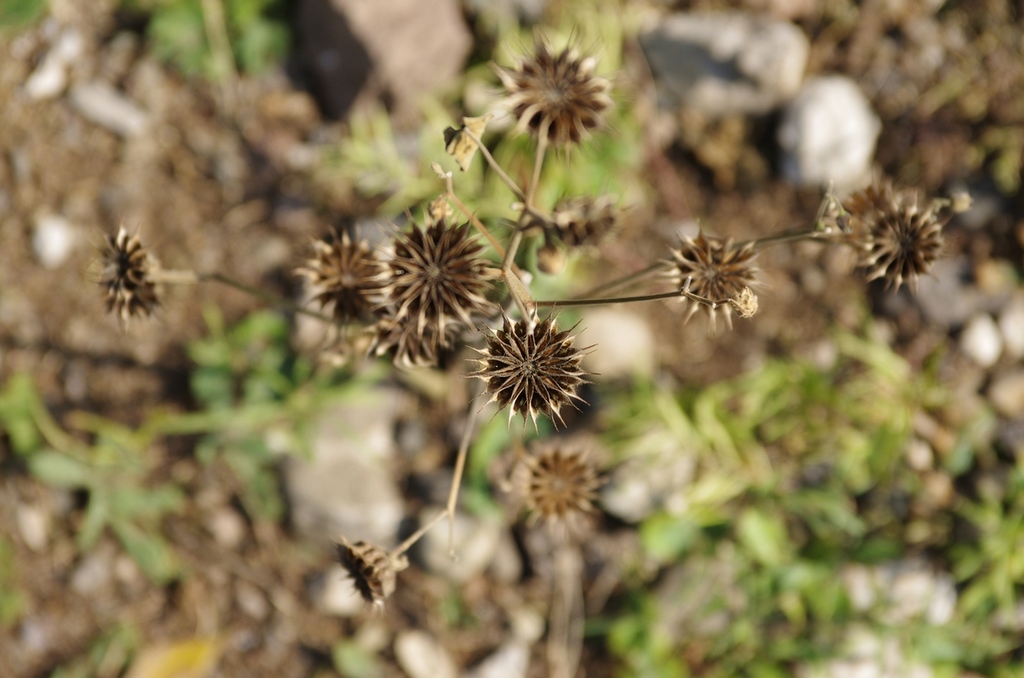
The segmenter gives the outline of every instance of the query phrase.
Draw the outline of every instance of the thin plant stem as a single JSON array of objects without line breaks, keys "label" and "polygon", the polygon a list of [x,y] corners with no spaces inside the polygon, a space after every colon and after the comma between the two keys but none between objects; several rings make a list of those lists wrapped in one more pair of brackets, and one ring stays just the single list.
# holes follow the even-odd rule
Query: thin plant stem
[{"label": "thin plant stem", "polygon": [[449,511],[446,509],[440,512],[429,521],[423,525],[388,554],[393,559],[398,558],[406,552],[433,527],[443,519],[449,515]]},{"label": "thin plant stem", "polygon": [[452,485],[446,507],[446,512],[449,518],[449,550],[450,556],[455,557],[454,544],[454,523],[455,513],[462,477],[464,472],[470,444],[472,440],[479,408],[472,406],[476,398],[471,398],[469,412],[466,419],[465,428],[461,439],[452,480]]},{"label": "thin plant stem", "polygon": [[165,270],[161,269],[151,273],[152,280],[157,283],[186,285],[184,284],[198,284],[200,281],[200,277],[195,271],[189,270]]},{"label": "thin plant stem", "polygon": [[547,136],[550,125],[550,120],[545,118],[542,124],[538,138],[538,142],[533,171],[524,201],[526,207],[532,208],[545,158],[548,145]]},{"label": "thin plant stem", "polygon": [[627,275],[600,285],[589,290],[581,295],[581,298],[589,298],[604,292],[629,286],[649,276],[665,266],[663,262],[656,262],[641,270]]},{"label": "thin plant stem", "polygon": [[513,233],[501,267],[501,274],[512,297],[524,318],[531,318],[536,307],[535,303],[526,287],[513,269],[514,265],[513,261],[515,253],[521,242],[523,235],[522,230],[516,229]]},{"label": "thin plant stem", "polygon": [[335,320],[329,316],[303,307],[295,302],[247,285],[219,273],[211,273],[209,274],[198,274],[198,282],[212,281],[220,283],[238,290],[262,300],[278,308],[283,308],[293,312],[315,318],[330,324],[335,324]]},{"label": "thin plant stem", "polygon": [[446,174],[447,190],[447,196],[466,217],[470,222],[485,238],[500,256],[504,257],[505,253],[505,249],[494,236],[486,227],[454,193],[451,173]]},{"label": "thin plant stem", "polygon": [[577,546],[562,539],[554,547],[554,575],[552,580],[551,603],[549,622],[550,630],[547,649],[550,674],[556,678],[571,678],[576,675],[581,654],[583,638],[583,614],[581,582],[582,565]]},{"label": "thin plant stem", "polygon": [[692,277],[687,279],[686,284],[678,290],[667,292],[636,296],[601,298],[558,300],[545,300],[535,301],[534,304],[539,307],[549,307],[553,309],[559,307],[573,307],[605,305],[624,303],[633,303],[678,297],[684,297],[698,303],[704,304],[714,308],[731,302],[731,299],[715,300],[700,296],[689,291]]},{"label": "thin plant stem", "polygon": [[514,194],[518,200],[525,202],[526,197],[522,190],[507,174],[500,166],[487,148],[477,136],[464,127],[461,132],[476,143],[478,148],[490,167]]}]

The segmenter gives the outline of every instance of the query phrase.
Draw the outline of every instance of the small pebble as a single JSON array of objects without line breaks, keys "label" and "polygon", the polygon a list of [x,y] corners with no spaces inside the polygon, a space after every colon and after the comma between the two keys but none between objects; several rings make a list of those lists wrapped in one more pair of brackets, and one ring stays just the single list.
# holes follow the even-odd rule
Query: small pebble
[{"label": "small pebble", "polygon": [[32,239],[32,246],[37,259],[44,267],[51,270],[56,269],[64,264],[73,250],[77,239],[77,234],[73,225],[66,219],[58,215],[44,214],[36,218]]},{"label": "small pebble", "polygon": [[314,596],[316,607],[325,613],[341,617],[349,617],[354,616],[364,609],[367,604],[356,589],[350,576],[339,564],[324,572],[322,585]]},{"label": "small pebble", "polygon": [[75,29],[66,29],[58,38],[46,56],[25,82],[25,92],[31,98],[37,100],[49,99],[58,96],[66,87],[68,78],[67,73],[68,67],[80,56],[83,46],[82,35]]},{"label": "small pebble", "polygon": [[977,314],[969,320],[960,338],[960,346],[962,351],[978,365],[985,368],[993,366],[998,360],[1002,352],[1003,346],[1002,336],[996,323],[989,314]]},{"label": "small pebble", "polygon": [[415,630],[407,630],[399,633],[395,640],[394,647],[395,656],[400,666],[409,678],[455,678],[458,674],[456,667],[446,650],[442,647],[434,637],[423,631]]},{"label": "small pebble", "polygon": [[999,414],[1008,419],[1024,418],[1024,369],[997,375],[988,389],[988,398]]},{"label": "small pebble", "polygon": [[39,506],[23,504],[17,507],[16,519],[19,531],[26,545],[34,551],[42,551],[46,546],[49,540],[49,514]]},{"label": "small pebble", "polygon": [[211,513],[207,518],[205,522],[206,527],[219,545],[229,549],[237,547],[242,541],[246,534],[246,527],[245,522],[237,512],[231,508],[222,506]]},{"label": "small pebble", "polygon": [[998,325],[1003,337],[1005,350],[1008,356],[1014,359],[1024,358],[1024,294],[1017,294],[1004,308],[999,316]]},{"label": "small pebble", "polygon": [[86,119],[123,137],[133,137],[142,134],[149,125],[148,114],[134,102],[106,83],[94,82],[74,86],[70,93],[70,100],[73,107]]}]

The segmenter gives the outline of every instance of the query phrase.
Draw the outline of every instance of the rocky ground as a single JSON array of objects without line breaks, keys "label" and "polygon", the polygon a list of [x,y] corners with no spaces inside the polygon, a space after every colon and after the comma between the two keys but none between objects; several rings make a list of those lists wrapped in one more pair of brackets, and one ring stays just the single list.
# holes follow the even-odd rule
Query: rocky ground
[{"label": "rocky ground", "polygon": [[[646,201],[600,251],[603,266],[625,272],[661,256],[677,234],[695,232],[697,221],[719,234],[746,239],[812,222],[825,176],[850,185],[877,171],[930,197],[968,190],[974,206],[949,224],[946,251],[915,295],[866,283],[845,259],[814,245],[769,251],[758,261],[765,273],[760,315],[714,336],[669,302],[589,315],[590,340],[603,343],[598,372],[635,371],[692,384],[710,383],[758,366],[769,355],[814,355],[833,326],[856,329],[867,304],[888,342],[915,367],[939,352],[943,377],[964,411],[994,410],[993,445],[1010,458],[1024,450],[1024,195],[1020,183],[1024,135],[1024,7],[994,0],[972,3],[713,1],[634,7],[641,35],[625,44],[621,103],[638,108]],[[368,86],[345,96],[334,85],[348,74],[316,70],[330,41],[328,3],[298,3],[296,25],[303,42],[285,68],[216,85],[184,77],[153,56],[138,25],[111,3],[55,2],[42,22],[0,37],[0,381],[28,373],[56,421],[71,428],[80,412],[96,413],[129,427],[141,425],[156,407],[184,413],[195,408],[185,344],[209,333],[203,310],[215,305],[230,325],[263,304],[234,288],[212,285],[170,288],[156,317],[124,328],[105,313],[95,262],[104,237],[121,225],[140,234],[167,267],[217,272],[288,298],[300,294],[292,270],[308,252],[308,242],[334,225],[369,217],[381,201],[323,181],[319,168],[347,127],[335,117],[374,98],[389,98],[399,129],[415,128],[415,107],[403,93],[423,81],[388,80],[424,53],[376,46],[364,17],[349,17],[350,29],[363,38]],[[185,506],[161,526],[190,575],[164,586],[152,584],[109,533],[85,553],[74,541],[83,521],[84,493],[39,484],[13,452],[10,431],[0,442],[0,587],[18,591],[18,617],[0,629],[0,675],[43,677],[63,665],[89,666],[72,675],[120,676],[130,656],[190,637],[218,637],[217,676],[333,676],[331,654],[342,639],[412,676],[544,675],[545,538],[469,513],[456,527],[459,562],[446,558],[446,529],[433,532],[383,615],[367,613],[332,560],[330,541],[339,531],[384,542],[443,501],[465,396],[429,396],[464,391],[460,377],[446,374],[426,380],[390,379],[327,412],[312,426],[315,465],[287,460],[279,474],[290,501],[286,520],[258,519],[245,510],[237,477],[223,464],[199,464],[192,437],[156,440],[148,449],[146,487],[173,481],[184,490]],[[465,61],[489,57],[485,22],[469,8],[449,16],[447,78]],[[632,543],[620,520],[611,519],[588,547],[588,562],[607,564]],[[595,642],[584,649],[586,676],[614,675],[606,648]],[[681,11],[750,9],[755,20],[716,17],[709,29]],[[820,127],[847,131],[845,148],[811,136]],[[614,566],[594,581],[615,595]],[[725,81],[706,80],[723,62],[736,71]],[[956,432],[956,419],[937,425]]]}]

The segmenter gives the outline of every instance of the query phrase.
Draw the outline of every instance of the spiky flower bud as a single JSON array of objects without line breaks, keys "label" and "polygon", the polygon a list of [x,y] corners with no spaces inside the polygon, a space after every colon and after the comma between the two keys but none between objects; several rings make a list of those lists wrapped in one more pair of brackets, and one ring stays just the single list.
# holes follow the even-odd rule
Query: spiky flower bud
[{"label": "spiky flower bud", "polygon": [[859,251],[859,264],[868,270],[868,281],[884,277],[887,287],[898,289],[906,280],[916,292],[918,276],[928,273],[942,252],[944,244],[942,229],[951,217],[949,213],[940,214],[949,202],[935,199],[923,210],[919,207],[916,193],[908,190],[895,191],[890,181],[876,181],[844,202],[843,206],[848,214],[852,241]]},{"label": "spiky flower bud", "polygon": [[610,86],[609,80],[594,75],[596,61],[593,57],[581,58],[574,48],[567,48],[556,55],[544,41],[538,41],[532,56],[521,58],[514,69],[495,68],[508,94],[506,105],[518,120],[517,130],[527,129],[534,135],[545,135],[548,142],[557,146],[579,143],[590,131],[602,125],[602,113],[613,104],[607,93]]},{"label": "spiky flower bud", "polygon": [[538,413],[549,416],[555,424],[564,423],[560,414],[561,406],[568,404],[576,406],[575,401],[583,401],[577,392],[581,385],[588,382],[586,373],[581,367],[582,358],[591,347],[576,349],[573,344],[575,337],[569,331],[558,331],[556,318],[513,320],[505,316],[502,330],[493,330],[487,341],[487,348],[479,351],[484,357],[477,360],[481,367],[470,375],[486,381],[485,391],[500,408],[509,407],[509,423],[514,413],[521,413],[530,417],[536,428]]},{"label": "spiky flower bud", "polygon": [[673,259],[667,262],[669,278],[681,289],[689,279],[689,291],[716,304],[693,304],[687,315],[687,320],[700,308],[704,308],[709,315],[712,327],[716,324],[717,309],[722,309],[727,326],[731,327],[731,314],[734,304],[724,303],[739,297],[745,289],[756,283],[756,269],[752,264],[756,254],[751,244],[735,248],[731,240],[706,236],[702,231],[696,238],[688,237],[683,239],[679,247],[671,250]]},{"label": "spiky flower bud", "polygon": [[295,273],[307,280],[313,299],[324,311],[329,313],[340,323],[370,320],[379,304],[381,265],[367,241],[353,242],[346,232],[337,237],[313,241],[313,255]]},{"label": "spiky flower bud", "polygon": [[119,227],[116,235],[106,235],[106,247],[101,253],[101,270],[99,282],[106,290],[106,311],[115,314],[124,325],[133,317],[150,316],[159,305],[159,297],[153,274],[159,267],[158,262],[142,245],[137,235],[129,236],[123,227]]}]

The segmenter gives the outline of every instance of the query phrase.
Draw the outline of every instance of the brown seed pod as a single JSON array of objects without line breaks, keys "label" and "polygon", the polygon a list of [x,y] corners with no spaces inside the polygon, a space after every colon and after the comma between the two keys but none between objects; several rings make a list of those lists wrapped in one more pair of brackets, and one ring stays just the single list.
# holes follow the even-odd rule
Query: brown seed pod
[{"label": "brown seed pod", "polygon": [[[727,302],[740,296],[744,289],[756,284],[756,269],[752,264],[756,254],[752,246],[734,247],[731,241],[707,236],[702,232],[695,238],[684,238],[679,247],[671,250],[672,260],[667,261],[668,276],[680,289],[689,281],[689,291],[713,302]],[[731,328],[731,316],[733,305],[729,303],[699,304],[691,301],[692,305],[687,315],[687,320],[701,308],[706,309],[713,329],[717,319],[717,310],[721,308],[727,325]]]},{"label": "brown seed pod", "polygon": [[547,522],[571,525],[593,510],[593,503],[604,480],[599,475],[597,466],[583,448],[571,443],[549,442],[534,446],[533,450],[523,457],[517,475],[526,507],[532,518]]},{"label": "brown seed pod", "polygon": [[581,367],[582,358],[591,347],[576,349],[573,344],[575,337],[569,331],[558,331],[556,318],[512,320],[505,315],[502,330],[493,330],[487,341],[487,348],[478,351],[485,357],[477,360],[481,368],[470,375],[486,381],[485,392],[490,395],[490,402],[497,402],[500,408],[509,407],[509,423],[514,413],[527,414],[537,427],[537,413],[549,416],[555,424],[564,423],[560,414],[561,406],[568,404],[576,406],[574,401],[584,401],[577,393],[580,386],[588,382],[586,373]]},{"label": "brown seed pod", "polygon": [[357,321],[367,321],[373,317],[375,308],[379,307],[382,266],[366,241],[353,242],[346,232],[331,238],[320,239],[313,242],[313,255],[295,273],[307,280],[314,301],[341,324]]},{"label": "brown seed pod", "polygon": [[843,206],[849,215],[850,241],[859,250],[859,264],[867,270],[868,281],[884,277],[887,287],[897,289],[906,281],[916,293],[918,277],[929,272],[933,263],[939,258],[944,246],[942,230],[952,214],[942,212],[948,201],[934,200],[923,210],[919,207],[916,193],[912,191],[895,191],[890,181],[876,181],[844,202]]},{"label": "brown seed pod", "polygon": [[159,297],[153,274],[160,266],[142,245],[137,235],[129,236],[123,227],[119,227],[116,235],[106,235],[106,247],[101,253],[101,270],[99,282],[106,290],[106,311],[117,316],[123,325],[133,317],[150,316],[159,305]]},{"label": "brown seed pod", "polygon": [[337,559],[352,579],[355,587],[366,602],[381,607],[396,588],[396,574],[407,566],[407,561],[403,558],[393,558],[388,552],[381,548],[363,541],[352,543],[342,536],[336,546]]},{"label": "brown seed pod", "polygon": [[557,146],[579,143],[589,132],[602,124],[602,114],[613,104],[607,93],[610,87],[609,81],[594,74],[596,61],[593,57],[581,58],[575,49],[567,48],[555,54],[545,42],[537,41],[532,56],[521,58],[514,69],[494,67],[508,93],[506,105],[517,120],[517,130],[528,130],[534,135],[546,134],[547,142]]}]

